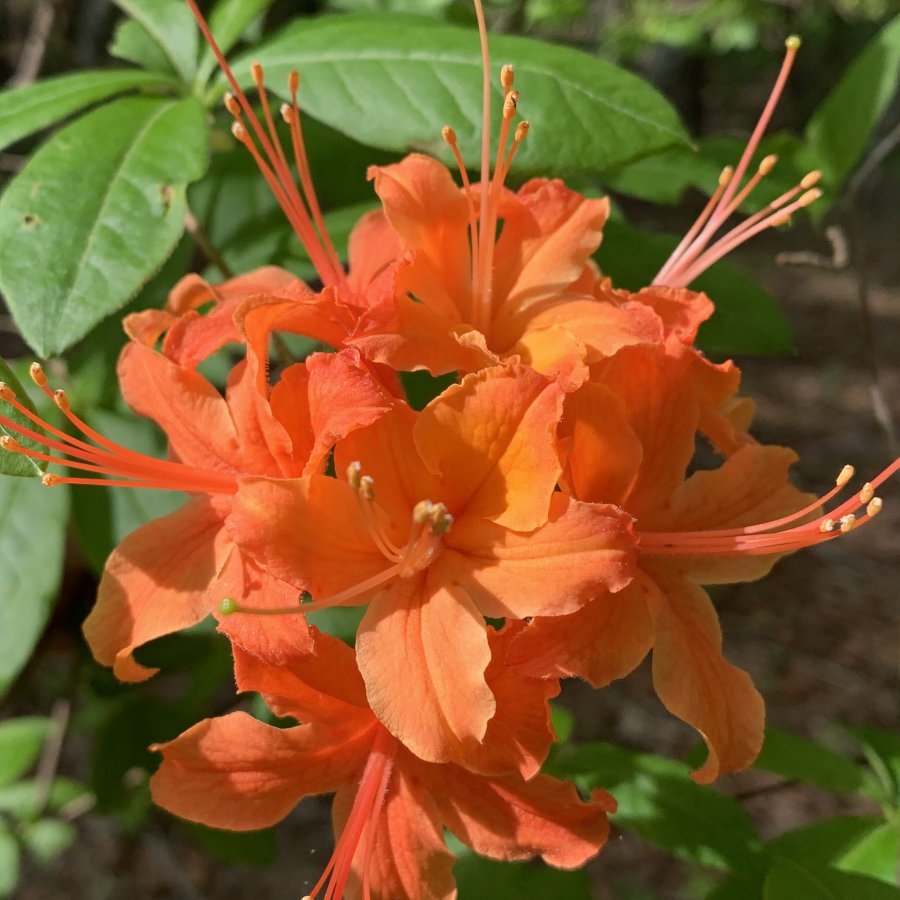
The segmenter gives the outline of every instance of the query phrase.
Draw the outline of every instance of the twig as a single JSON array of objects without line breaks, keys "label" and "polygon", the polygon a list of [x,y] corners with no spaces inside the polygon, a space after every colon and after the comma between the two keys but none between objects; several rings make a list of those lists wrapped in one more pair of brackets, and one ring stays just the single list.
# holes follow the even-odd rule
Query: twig
[{"label": "twig", "polygon": [[35,801],[35,807],[38,813],[43,812],[49,798],[53,780],[56,775],[71,711],[71,702],[67,699],[58,699],[54,704],[51,714],[51,729],[43,747],[36,774],[37,787]]},{"label": "twig", "polygon": [[233,277],[233,272],[224,259],[222,255],[209,238],[196,216],[189,208],[185,214],[185,225],[186,229],[199,249],[203,252],[209,262],[218,269],[227,280]]},{"label": "twig", "polygon": [[825,235],[831,246],[831,256],[808,251],[800,252],[783,252],[776,255],[776,264],[784,266],[802,266],[836,271],[846,269],[849,263],[849,255],[846,236],[839,226],[828,226],[825,231]]},{"label": "twig", "polygon": [[39,74],[46,50],[48,40],[55,18],[55,8],[53,0],[40,0],[35,8],[26,40],[15,72],[9,83],[9,87],[19,87],[27,85],[33,82]]}]

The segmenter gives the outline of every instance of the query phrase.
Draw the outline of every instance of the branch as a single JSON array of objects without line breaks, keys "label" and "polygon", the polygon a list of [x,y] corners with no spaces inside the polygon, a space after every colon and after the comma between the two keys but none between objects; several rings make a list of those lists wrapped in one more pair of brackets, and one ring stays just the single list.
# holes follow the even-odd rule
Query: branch
[{"label": "branch", "polygon": [[46,50],[48,40],[54,21],[56,12],[53,0],[39,0],[34,10],[28,35],[26,39],[22,53],[15,72],[9,83],[9,87],[20,87],[30,84],[38,77]]}]

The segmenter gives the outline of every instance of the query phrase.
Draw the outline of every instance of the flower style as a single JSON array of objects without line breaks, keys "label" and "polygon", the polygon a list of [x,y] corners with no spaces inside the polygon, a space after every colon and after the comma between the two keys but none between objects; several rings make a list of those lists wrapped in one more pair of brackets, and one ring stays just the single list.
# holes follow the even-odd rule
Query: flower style
[{"label": "flower style", "polygon": [[[133,340],[123,351],[117,368],[122,392],[132,410],[155,421],[167,435],[173,459],[165,461],[138,454],[99,435],[72,412],[64,391],[51,392],[40,366],[32,366],[33,378],[91,444],[52,426],[20,405],[7,385],[0,386],[0,395],[49,433],[49,437],[0,416],[2,425],[38,442],[59,455],[34,451],[8,436],[0,439],[3,449],[89,473],[92,477],[44,476],[45,485],[62,483],[179,490],[195,495],[184,507],[133,532],[110,555],[101,578],[96,605],[83,626],[94,656],[125,681],[140,681],[156,672],[134,661],[133,649],[151,640],[194,624],[218,609],[222,596],[250,597],[256,606],[281,608],[296,598],[297,590],[261,569],[232,543],[223,527],[241,478],[250,475],[288,478],[322,470],[334,440],[384,414],[394,402],[353,350],[315,356],[286,370],[267,401],[257,392],[247,360],[231,370],[226,399],[198,372],[179,366],[145,345]],[[296,615],[289,631],[263,616],[223,622],[224,630],[241,629],[248,644],[274,657],[297,644],[311,650],[303,616]]]},{"label": "flower style", "polygon": [[601,589],[616,592],[629,582],[634,558],[630,517],[610,505],[577,502],[554,490],[561,470],[554,437],[564,394],[556,381],[513,363],[474,374],[448,389],[419,414],[400,404],[373,424],[338,441],[335,452],[336,469],[348,472],[349,483],[315,475],[295,480],[243,479],[227,523],[232,540],[276,578],[310,590],[314,599],[301,607],[308,612],[330,606],[369,604],[357,637],[358,658],[372,709],[389,731],[415,753],[428,761],[469,760],[483,738],[497,705],[484,676],[490,657],[484,616],[514,618],[571,613]]},{"label": "flower style", "polygon": [[477,852],[496,859],[516,860],[539,856],[555,867],[576,868],[598,852],[608,833],[606,814],[616,808],[611,798],[600,790],[583,802],[572,785],[536,773],[552,739],[546,701],[558,691],[557,682],[526,678],[504,662],[511,631],[489,633],[493,661],[485,674],[497,699],[497,714],[491,722],[481,754],[485,776],[456,765],[427,763],[414,756],[386,731],[369,708],[352,649],[328,635],[317,635],[315,656],[291,656],[282,667],[268,665],[234,645],[238,689],[260,692],[277,715],[293,717],[305,724],[285,729],[272,728],[240,712],[201,722],[170,743],[157,747],[164,759],[150,784],[155,802],[177,815],[215,827],[237,830],[262,828],[278,822],[306,795],[336,791],[333,812],[336,849],[321,878],[307,898],[361,897],[394,900],[454,897],[453,857],[442,839],[445,827]]},{"label": "flower style", "polygon": [[[734,366],[722,366],[717,373],[672,339],[666,347],[629,348],[594,368],[592,380],[569,398],[562,431],[567,460],[562,483],[568,492],[582,500],[615,503],[634,515],[639,544],[638,568],[633,582],[619,593],[602,595],[569,616],[535,619],[516,641],[511,658],[532,674],[577,675],[599,687],[632,671],[652,648],[654,688],[668,709],[700,731],[708,746],[708,759],[694,777],[702,783],[749,765],[758,754],[763,735],[764,705],[747,674],[726,661],[721,652],[722,635],[711,600],[699,585],[754,580],[766,574],[780,555],[839,536],[857,524],[853,510],[868,503],[867,519],[881,509],[873,489],[899,466],[896,462],[836,512],[818,518],[815,513],[850,477],[844,471],[834,491],[813,501],[789,485],[786,476],[797,455],[787,448],[757,445],[745,435],[747,409],[727,403],[736,386]],[[720,468],[687,473],[694,457],[697,431],[704,432],[727,456]]]}]

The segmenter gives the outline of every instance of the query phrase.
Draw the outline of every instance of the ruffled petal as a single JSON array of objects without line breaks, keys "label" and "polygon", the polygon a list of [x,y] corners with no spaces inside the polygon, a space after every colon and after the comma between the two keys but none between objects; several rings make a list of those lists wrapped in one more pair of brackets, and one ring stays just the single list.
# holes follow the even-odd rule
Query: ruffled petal
[{"label": "ruffled petal", "polygon": [[695,728],[705,740],[708,750],[707,761],[691,776],[699,783],[712,783],[720,774],[742,770],[752,764],[762,747],[765,713],[763,700],[746,672],[732,665],[723,657],[721,629],[713,605],[705,592],[665,566],[657,565],[648,570],[659,590],[648,592],[647,599],[654,620],[653,679],[657,694],[669,711]]},{"label": "ruffled petal", "polygon": [[489,779],[470,773],[457,766],[448,766],[441,770],[429,768],[425,776],[445,824],[458,838],[482,855],[501,860],[523,860],[538,856],[551,865],[567,869],[577,868],[597,853],[605,843],[609,829],[607,813],[615,810],[615,803],[607,793],[595,789],[592,800],[582,801],[573,785],[545,775],[538,775],[527,782],[514,775]]},{"label": "ruffled petal", "polygon": [[142,681],[159,670],[142,667],[131,657],[135,648],[153,639],[195,624],[211,612],[208,590],[224,562],[227,549],[222,533],[222,517],[205,500],[197,499],[168,516],[152,521],[126,537],[108,558],[99,586],[97,600],[83,627],[86,640],[98,662],[113,667],[116,676],[122,681]]},{"label": "ruffled petal", "polygon": [[415,443],[426,466],[443,479],[443,498],[454,515],[489,519],[508,528],[527,532],[547,522],[550,499],[561,471],[554,436],[562,410],[563,390],[558,384],[523,366],[511,364],[468,375],[461,384],[451,386],[422,412],[414,430]]},{"label": "ruffled petal", "polygon": [[354,735],[338,733],[332,728],[309,725],[280,729],[266,725],[239,711],[220,718],[201,721],[173,741],[151,748],[162,753],[163,761],[151,780],[151,793],[156,804],[180,817],[216,828],[240,831],[260,829],[278,823],[304,796],[334,791],[362,767],[369,744],[367,731]]},{"label": "ruffled petal", "polygon": [[520,668],[523,673],[536,677],[556,677],[577,676],[600,688],[628,674],[640,664],[652,647],[654,638],[653,622],[644,597],[648,588],[645,575],[638,569],[634,581],[619,592],[601,594],[570,615],[553,617],[536,617],[511,642],[508,658],[509,664]]},{"label": "ruffled petal", "polygon": [[368,698],[373,712],[392,734],[419,757],[436,763],[465,757],[467,747],[482,740],[496,706],[484,675],[491,658],[483,619],[465,593],[456,586],[435,584],[423,574],[407,579],[400,579],[371,602],[357,632],[357,662],[366,684]]},{"label": "ruffled petal", "polygon": [[447,547],[457,552],[438,559],[432,566],[449,572],[470,594],[483,614],[490,617],[552,615],[571,613],[599,592],[621,590],[633,577],[637,554],[630,516],[614,506],[580,503],[559,492],[552,494],[548,523],[532,532],[521,534],[469,515],[455,523],[445,539]]}]

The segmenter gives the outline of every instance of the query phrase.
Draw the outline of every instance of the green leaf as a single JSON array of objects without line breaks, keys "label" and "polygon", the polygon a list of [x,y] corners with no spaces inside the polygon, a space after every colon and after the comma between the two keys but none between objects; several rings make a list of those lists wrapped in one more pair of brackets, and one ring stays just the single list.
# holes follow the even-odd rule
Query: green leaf
[{"label": "green leaf", "polygon": [[762,750],[753,767],[837,793],[853,793],[863,784],[863,772],[858,765],[846,757],[810,740],[772,728],[768,728]]},{"label": "green leaf", "polygon": [[139,22],[133,19],[123,19],[117,26],[108,50],[112,56],[133,63],[150,72],[166,74],[177,79],[179,74],[174,67],[172,61],[150,32]]},{"label": "green leaf", "polygon": [[[272,5],[273,0],[219,0],[210,15],[208,21],[212,32],[223,54],[227,54],[232,47],[240,40],[250,25]],[[204,45],[196,78],[198,84],[205,84],[218,63],[209,45]]]},{"label": "green leaf", "polygon": [[817,110],[807,125],[806,136],[812,147],[815,163],[822,169],[827,186],[835,191],[857,165],[871,138],[873,132],[895,93],[900,75],[900,14],[884,26],[848,68],[836,86]]},{"label": "green leaf", "polygon": [[72,823],[48,818],[25,824],[19,831],[20,838],[31,855],[45,865],[50,863],[68,848],[73,845],[77,838],[77,830]]},{"label": "green leaf", "polygon": [[590,877],[583,871],[567,872],[551,868],[539,862],[514,864],[495,861],[469,853],[462,856],[457,860],[454,869],[460,900],[481,900],[485,898],[503,898],[507,900],[544,900],[551,897],[558,897],[567,900],[590,900],[592,895]]},{"label": "green leaf", "polygon": [[897,884],[898,872],[898,861],[900,861],[900,827],[895,823],[885,822],[863,837],[839,859],[836,865],[840,870],[869,876],[893,885]]},{"label": "green leaf", "polygon": [[42,80],[29,85],[0,93],[0,150],[23,138],[44,128],[90,105],[126,91],[137,89],[165,89],[173,84],[157,74],[136,70],[110,70],[88,71]]},{"label": "green leaf", "polygon": [[[35,461],[23,455],[0,450],[0,475],[9,475],[23,477],[41,475],[47,465],[41,461]],[[19,403],[34,412],[34,406],[15,374],[5,362],[0,358],[0,380],[6,383],[14,392]],[[17,423],[34,431],[38,428],[33,422],[7,402],[0,400],[0,416],[4,416]],[[44,447],[33,440],[22,435],[14,429],[0,422],[0,435],[11,436],[24,446],[43,451]]]},{"label": "green leaf", "polygon": [[157,44],[175,71],[186,84],[191,83],[196,72],[198,49],[198,32],[191,12],[183,0],[113,0],[117,5],[144,28]]},{"label": "green leaf", "polygon": [[36,717],[20,717],[0,723],[0,787],[10,784],[28,771],[36,763],[49,730],[49,719]]},{"label": "green leaf", "polygon": [[617,800],[618,810],[609,820],[617,826],[634,832],[648,842],[661,847],[679,857],[702,865],[720,868],[749,870],[754,867],[760,846],[754,827],[748,816],[736,802],[712,788],[699,785],[692,781],[688,766],[654,755],[642,754],[609,744],[595,743],[561,748],[553,766],[553,774],[576,778],[582,788],[601,787],[610,791]]},{"label": "green leaf", "polygon": [[877,829],[884,820],[874,817],[850,816],[838,816],[818,821],[806,826],[789,831],[767,842],[766,849],[773,857],[790,859],[805,865],[822,866],[834,865],[863,839]]},{"label": "green leaf", "polygon": [[0,201],[0,286],[23,337],[41,355],[59,353],[84,336],[99,320],[122,306],[161,266],[183,232],[186,184],[202,176],[206,163],[206,125],[204,109],[195,99],[176,101],[130,98],[105,105],[68,126],[46,143],[12,182]]},{"label": "green leaf", "polygon": [[765,882],[763,900],[832,900],[896,900],[900,900],[900,888],[864,876],[842,872],[828,867],[805,866],[793,861],[779,860],[771,869]]},{"label": "green leaf", "polygon": [[[793,353],[794,343],[790,326],[776,301],[761,288],[725,262],[719,262],[692,284],[691,289],[706,292],[716,305],[713,317],[701,327],[697,343],[706,352],[723,356],[740,354],[783,355]],[[647,286],[678,243],[678,238],[667,235],[648,235],[618,221],[609,221],[605,227],[603,242],[597,254],[597,259],[603,272],[612,278],[616,286],[634,290]]]},{"label": "green leaf", "polygon": [[270,865],[277,857],[277,847],[275,829],[269,829],[247,832],[238,832],[218,830],[194,823],[186,823],[188,830],[197,842],[215,859],[228,864],[247,864],[257,866]]},{"label": "green leaf", "polygon": [[873,789],[866,792],[893,808],[900,807],[900,735],[869,727],[856,727],[849,730],[862,742],[864,752],[875,781]]},{"label": "green leaf", "polygon": [[[456,129],[463,157],[471,167],[479,166],[481,142],[481,66],[478,37],[476,32],[405,16],[352,14],[294,23],[238,61],[234,69],[242,83],[249,84],[249,63],[256,58],[265,65],[271,90],[284,92],[289,71],[297,67],[303,74],[302,105],[310,115],[368,145],[394,151],[420,149],[452,159],[441,138],[441,128],[449,123]],[[600,171],[688,140],[673,108],[649,84],[605,61],[573,49],[519,37],[496,35],[490,39],[495,72],[507,61],[515,65],[520,112],[533,126],[515,161],[513,169],[521,175],[550,171],[557,175],[582,170]],[[499,130],[501,96],[497,77],[493,129]]]},{"label": "green leaf", "polygon": [[4,578],[3,601],[0,605],[0,697],[5,692],[29,658],[53,607],[61,576],[65,544],[64,526],[68,509],[68,491],[62,486],[47,489],[36,479],[0,478],[0,563]]},{"label": "green leaf", "polygon": [[[37,808],[42,794],[42,787],[35,778],[0,788],[0,812],[9,814],[20,820],[26,821],[34,818],[42,811]],[[56,777],[51,784],[49,793],[46,799],[46,812],[57,813],[70,804],[88,794],[88,790],[83,784],[64,777]]]},{"label": "green leaf", "polygon": [[20,856],[18,844],[13,836],[4,824],[0,821],[0,897],[11,897],[18,883],[19,878]]}]

